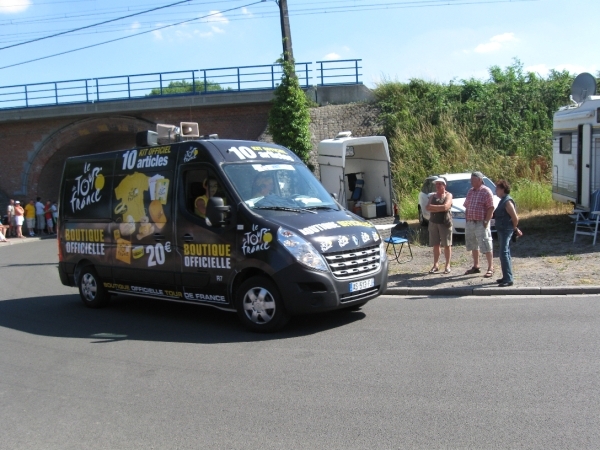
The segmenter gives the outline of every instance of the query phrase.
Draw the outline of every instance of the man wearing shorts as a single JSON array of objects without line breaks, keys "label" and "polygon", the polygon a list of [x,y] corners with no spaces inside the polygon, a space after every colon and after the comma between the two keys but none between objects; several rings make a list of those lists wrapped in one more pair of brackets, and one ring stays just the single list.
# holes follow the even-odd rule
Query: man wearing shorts
[{"label": "man wearing shorts", "polygon": [[479,260],[480,252],[484,253],[486,257],[488,266],[487,272],[484,275],[485,279],[493,276],[493,256],[492,239],[490,227],[490,221],[494,210],[493,195],[490,189],[483,184],[484,175],[480,172],[473,172],[471,176],[471,183],[472,187],[468,192],[464,203],[466,219],[465,239],[467,251],[472,251],[473,261],[473,267],[465,272],[465,274],[471,274],[480,273]]},{"label": "man wearing shorts", "polygon": [[45,216],[44,205],[41,201],[41,197],[37,197],[37,200],[35,204],[36,216],[36,224],[37,234],[41,236],[45,228],[46,224]]}]

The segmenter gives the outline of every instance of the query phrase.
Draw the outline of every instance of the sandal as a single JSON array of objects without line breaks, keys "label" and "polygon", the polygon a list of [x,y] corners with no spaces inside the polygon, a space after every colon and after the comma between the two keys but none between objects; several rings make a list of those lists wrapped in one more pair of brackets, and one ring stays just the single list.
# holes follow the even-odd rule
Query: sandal
[{"label": "sandal", "polygon": [[491,278],[493,275],[493,269],[489,269],[484,275],[483,277],[486,278]]},{"label": "sandal", "polygon": [[446,268],[443,273],[446,274],[452,273],[451,272],[451,268]]},{"label": "sandal", "polygon": [[434,267],[427,273],[432,274],[439,272],[439,268],[438,267]]},{"label": "sandal", "polygon": [[467,270],[465,273],[465,275],[480,273],[481,271],[482,270],[478,267],[472,267],[472,268]]}]

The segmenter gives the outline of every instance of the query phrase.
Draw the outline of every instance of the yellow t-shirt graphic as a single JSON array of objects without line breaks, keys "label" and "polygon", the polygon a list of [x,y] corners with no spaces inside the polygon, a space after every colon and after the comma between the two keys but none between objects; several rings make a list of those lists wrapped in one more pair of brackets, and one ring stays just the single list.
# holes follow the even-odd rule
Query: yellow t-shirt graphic
[{"label": "yellow t-shirt graphic", "polygon": [[124,222],[128,216],[131,216],[136,224],[141,218],[145,216],[144,203],[144,192],[148,191],[149,187],[147,176],[141,173],[135,172],[134,174],[126,176],[115,189],[116,198],[122,202],[114,209],[117,213],[122,212]]}]

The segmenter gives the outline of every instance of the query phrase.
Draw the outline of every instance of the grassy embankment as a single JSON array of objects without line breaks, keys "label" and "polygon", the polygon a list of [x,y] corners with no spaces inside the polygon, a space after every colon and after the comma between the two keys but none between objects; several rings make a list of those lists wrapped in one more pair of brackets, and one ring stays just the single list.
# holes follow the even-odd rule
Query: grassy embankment
[{"label": "grassy embankment", "polygon": [[504,178],[513,185],[513,195],[521,212],[538,211],[548,214],[566,212],[569,208],[552,201],[550,188],[552,149],[552,115],[559,107],[567,103],[573,76],[567,72],[551,71],[547,78],[524,72],[520,62],[506,68],[491,67],[488,81],[469,79],[443,84],[412,79],[409,83],[385,82],[378,86],[375,93],[381,113],[380,119],[390,144],[394,188],[400,202],[401,219],[408,220],[417,218],[417,197],[423,181],[428,176],[436,173],[481,171],[493,180]]}]

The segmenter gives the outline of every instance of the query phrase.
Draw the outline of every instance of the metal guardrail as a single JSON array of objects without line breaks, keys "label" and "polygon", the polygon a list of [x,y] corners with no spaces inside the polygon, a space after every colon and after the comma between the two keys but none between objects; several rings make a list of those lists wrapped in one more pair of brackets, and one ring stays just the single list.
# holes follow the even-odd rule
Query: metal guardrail
[{"label": "metal guardrail", "polygon": [[[282,67],[278,64],[270,65],[245,66],[130,75],[7,86],[0,86],[0,109],[25,108],[145,98],[159,96],[172,96],[201,95],[260,90],[274,90],[282,78]],[[320,86],[347,84],[361,84],[359,60],[337,60],[333,61],[317,61],[318,67],[316,77]],[[310,88],[313,74],[311,63],[295,63],[295,71],[302,88]]]}]

